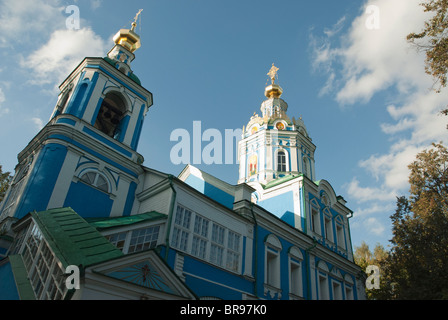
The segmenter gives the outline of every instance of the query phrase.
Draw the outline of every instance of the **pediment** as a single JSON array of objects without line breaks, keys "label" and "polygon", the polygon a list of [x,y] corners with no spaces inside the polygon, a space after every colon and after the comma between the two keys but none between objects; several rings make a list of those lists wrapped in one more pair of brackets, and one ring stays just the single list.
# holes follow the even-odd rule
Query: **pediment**
[{"label": "pediment", "polygon": [[149,250],[135,254],[126,255],[118,259],[114,259],[91,267],[89,271],[97,276],[101,276],[94,281],[103,283],[104,287],[110,288],[113,287],[113,291],[117,292],[121,290],[124,292],[135,292],[151,297],[183,299],[197,299],[194,294],[163,260],[155,250]]}]

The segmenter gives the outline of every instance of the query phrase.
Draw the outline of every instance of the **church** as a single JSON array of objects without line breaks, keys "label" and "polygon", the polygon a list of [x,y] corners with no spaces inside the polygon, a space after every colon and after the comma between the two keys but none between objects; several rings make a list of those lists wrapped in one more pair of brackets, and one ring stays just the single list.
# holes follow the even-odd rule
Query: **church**
[{"label": "church", "polygon": [[177,177],[143,165],[143,155],[137,152],[142,127],[153,103],[153,94],[145,88],[130,66],[141,43],[135,30],[136,19],[130,29],[120,29],[113,39],[115,44],[105,57],[86,57],[62,82],[58,99],[49,121],[18,155],[18,162],[12,182],[0,206],[0,300],[361,300],[365,299],[365,275],[354,262],[349,220],[353,214],[342,197],[337,195],[328,181],[316,178],[314,153],[316,149],[302,119],[288,118],[288,104],[281,98],[284,90],[275,82],[278,70],[273,64],[268,74],[271,82],[264,90],[265,99],[260,106],[261,115],[254,114],[244,128],[238,145],[239,180],[232,185],[189,164]]}]

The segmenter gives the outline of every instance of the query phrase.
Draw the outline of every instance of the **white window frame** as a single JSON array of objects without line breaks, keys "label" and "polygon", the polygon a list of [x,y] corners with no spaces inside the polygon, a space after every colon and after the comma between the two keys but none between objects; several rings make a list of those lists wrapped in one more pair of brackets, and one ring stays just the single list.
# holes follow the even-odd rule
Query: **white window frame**
[{"label": "white window frame", "polygon": [[333,279],[331,280],[332,286],[331,284],[332,294],[332,300],[343,300],[343,294],[342,289],[343,291],[343,286],[341,282]]},{"label": "white window frame", "polygon": [[316,200],[312,199],[310,202],[310,228],[314,234],[321,236],[321,231],[320,212],[320,208]]},{"label": "white window frame", "polygon": [[336,237],[337,244],[338,248],[339,248],[345,251],[347,250],[347,247],[345,233],[345,227],[342,218],[339,216],[338,215],[335,219]]},{"label": "white window frame", "polygon": [[352,277],[347,273],[348,274],[345,274],[343,283],[344,285],[345,300],[354,300],[354,282]]},{"label": "white window frame", "polygon": [[[97,170],[91,169],[89,169],[82,172],[81,173],[79,177],[79,180],[87,185],[91,186],[100,191],[108,194],[111,193],[111,184],[107,176],[101,172]],[[91,173],[95,174],[95,176],[92,182],[87,181],[83,178],[89,174],[91,174]],[[101,177],[105,182],[105,186],[107,186],[106,190],[102,188],[103,184],[100,186],[98,185],[98,181]]]},{"label": "white window frame", "polygon": [[[275,151],[275,171],[279,172],[277,173],[282,173],[290,171],[289,170],[289,155],[288,151],[282,148],[280,148]],[[279,154],[282,153],[283,155],[284,163],[281,165],[284,166],[284,170],[278,170],[280,169],[279,166],[280,165],[279,158]]]},{"label": "white window frame", "polygon": [[[191,210],[178,203],[171,236],[171,243],[172,247],[187,254],[235,273],[240,273],[242,268],[242,264],[243,236],[239,233],[225,227],[218,223],[206,218],[198,213]],[[189,224],[178,225],[184,222],[177,218],[178,212],[185,210],[191,213]],[[182,237],[183,235],[185,239],[185,243],[179,243],[180,238],[176,239],[176,237]],[[208,225],[204,228],[204,222]]]},{"label": "white window frame", "polygon": [[57,259],[41,232],[37,224],[32,220],[29,226],[20,251],[32,287],[37,300],[58,300],[63,299],[68,290],[65,281],[64,272],[62,269],[62,263]]},{"label": "white window frame", "polygon": [[288,263],[289,261],[289,290],[290,298],[295,300],[304,297],[303,288],[303,276],[302,272],[303,262],[303,256],[300,250],[296,247],[292,247],[289,252]]},{"label": "white window frame", "polygon": [[264,276],[265,288],[267,287],[279,290],[281,286],[280,261],[280,255],[282,248],[281,244],[278,238],[271,234],[266,238],[265,243],[265,272]]},{"label": "white window frame", "polygon": [[333,222],[332,215],[328,208],[325,208],[323,212],[324,216],[324,230],[325,238],[332,243],[336,242],[335,241],[334,239],[333,228]]},{"label": "white window frame", "polygon": [[317,266],[317,278],[318,294],[319,300],[328,300],[330,299],[329,290],[329,270],[327,265],[324,261],[320,260]]}]

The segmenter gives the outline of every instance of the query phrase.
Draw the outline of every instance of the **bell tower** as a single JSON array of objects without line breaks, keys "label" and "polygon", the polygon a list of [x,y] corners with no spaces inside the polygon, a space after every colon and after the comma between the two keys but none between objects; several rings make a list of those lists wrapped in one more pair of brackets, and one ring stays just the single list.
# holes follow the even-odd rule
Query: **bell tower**
[{"label": "bell tower", "polygon": [[31,141],[18,156],[18,163],[13,181],[3,202],[0,206],[0,221],[9,216],[19,219],[30,212],[62,207],[70,207],[83,217],[101,217],[130,215],[143,157],[136,151],[145,117],[153,102],[151,93],[142,86],[139,79],[132,70],[131,63],[135,58],[135,51],[141,47],[140,37],[135,31],[141,9],[137,14],[130,29],[120,29],[113,38],[115,44],[106,57],[86,57],[68,76],[59,87],[60,92],[56,105],[48,123]]},{"label": "bell tower", "polygon": [[261,116],[255,113],[243,130],[243,136],[239,143],[239,178],[238,183],[257,183],[265,185],[275,180],[286,176],[302,174],[311,179],[315,177],[314,166],[314,157],[315,145],[312,143],[302,119],[289,118],[286,113],[289,105],[281,98],[283,90],[278,83],[278,69],[273,63],[268,75],[272,84],[265,86],[265,100],[260,104]]}]

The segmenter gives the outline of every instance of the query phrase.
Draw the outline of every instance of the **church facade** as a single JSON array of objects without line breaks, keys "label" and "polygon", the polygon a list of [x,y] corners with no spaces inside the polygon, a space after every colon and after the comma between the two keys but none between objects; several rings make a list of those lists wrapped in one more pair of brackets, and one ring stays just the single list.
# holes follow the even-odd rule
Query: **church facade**
[{"label": "church facade", "polygon": [[341,196],[336,195],[328,180],[316,180],[314,152],[316,148],[308,134],[302,119],[291,119],[286,115],[288,104],[281,98],[282,88],[274,82],[278,69],[273,65],[269,73],[272,83],[265,90],[266,99],[261,105],[262,116],[255,114],[243,129],[243,135],[238,147],[240,163],[238,184],[231,185],[188,164],[177,177],[145,166],[137,148],[144,120],[153,103],[152,93],[145,89],[130,66],[141,43],[133,22],[132,29],[121,29],[114,38],[115,45],[104,58],[85,58],[61,84],[58,101],[48,123],[19,154],[14,176],[7,194],[0,204],[0,299],[66,299],[81,300],[104,299],[165,299],[188,300],[207,299],[238,300],[365,300],[364,282],[365,276],[353,260],[349,221],[352,213]]}]

